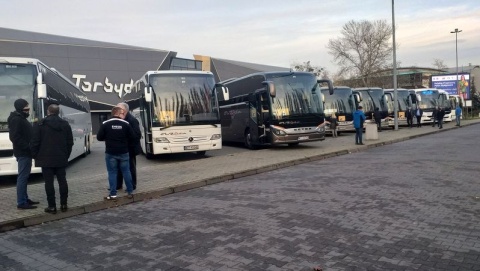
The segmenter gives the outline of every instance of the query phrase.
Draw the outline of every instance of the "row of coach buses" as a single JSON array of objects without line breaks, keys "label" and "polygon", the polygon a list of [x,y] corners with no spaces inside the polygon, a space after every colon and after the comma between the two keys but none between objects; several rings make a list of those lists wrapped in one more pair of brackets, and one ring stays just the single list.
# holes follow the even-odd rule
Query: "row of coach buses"
[{"label": "row of coach buses", "polygon": [[[381,123],[383,127],[394,127],[394,89],[368,88],[351,88],[344,86],[335,88],[333,95],[325,95],[324,105],[327,123],[333,114],[336,115],[338,123],[337,128],[338,132],[349,131],[354,131],[353,122],[353,113],[358,106],[362,106],[366,117],[366,123],[375,123],[373,116],[376,107],[380,111],[382,118]],[[443,107],[445,111],[444,121],[448,122],[455,119],[454,108],[458,105],[463,105],[461,98],[450,95],[443,90],[429,88],[419,89],[400,89],[397,89],[397,115],[398,125],[402,126],[407,125],[407,110],[417,108],[417,106],[423,110],[422,123],[431,123],[433,120],[432,114],[435,107]],[[329,128],[327,124],[327,132]]]},{"label": "row of coach buses", "polygon": [[[394,106],[394,91],[378,88],[365,88],[333,87],[330,80],[318,80],[314,74],[305,72],[263,72],[216,83],[212,72],[198,71],[147,71],[133,86],[131,91],[123,97],[139,122],[142,135],[141,148],[148,159],[158,154],[188,152],[195,152],[203,156],[206,151],[220,149],[223,142],[240,142],[252,150],[260,146],[285,144],[294,145],[304,142],[324,140],[331,115],[335,113],[339,123],[339,131],[353,131],[353,113],[359,105],[363,106],[368,122],[373,122],[373,112],[378,107],[382,116],[382,125],[392,125]],[[75,142],[70,160],[89,153],[92,140],[91,117],[87,96],[64,76],[36,59],[14,58],[0,58],[0,65],[0,175],[16,174],[17,167],[8,133],[7,119],[16,99],[23,98],[31,104],[33,112],[29,119],[32,123],[46,116],[46,108],[51,101],[60,104],[60,116],[70,122]],[[425,112],[421,122],[431,122],[431,115],[434,107],[439,106],[446,108],[446,121],[451,120],[451,104],[462,102],[449,97],[444,91],[435,89],[398,90],[398,119],[405,125],[406,109],[420,107]],[[31,172],[40,172],[37,167]]]},{"label": "row of coach buses", "polygon": [[[90,108],[86,94],[59,72],[36,59],[22,58],[0,57],[0,175],[17,175],[17,163],[13,153],[13,146],[9,138],[9,130],[7,120],[10,114],[14,109],[13,105],[15,100],[22,98],[28,101],[32,110],[28,119],[32,124],[37,121],[47,116],[47,108],[50,103],[56,103],[60,105],[60,117],[68,121],[71,127],[74,139],[74,143],[69,161],[81,155],[85,156],[89,153],[92,140],[92,126]],[[32,173],[39,173],[42,169],[32,166]]]}]

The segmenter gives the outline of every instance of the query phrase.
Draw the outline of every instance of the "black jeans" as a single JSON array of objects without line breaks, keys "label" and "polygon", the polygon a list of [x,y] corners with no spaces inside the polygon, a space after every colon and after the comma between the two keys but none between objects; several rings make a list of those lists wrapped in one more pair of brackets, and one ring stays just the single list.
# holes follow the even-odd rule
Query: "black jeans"
[{"label": "black jeans", "polygon": [[[136,162],[136,155],[134,154],[129,154],[129,165],[132,178],[132,185],[134,190],[136,189],[137,181]],[[119,170],[117,174],[117,190],[118,190],[122,189],[123,185],[123,176],[121,171]]]},{"label": "black jeans", "polygon": [[421,127],[421,116],[416,116],[417,120],[417,127]]},{"label": "black jeans", "polygon": [[42,174],[44,178],[45,182],[45,189],[47,196],[48,207],[56,207],[55,193],[54,182],[54,178],[56,175],[59,186],[60,198],[60,205],[67,205],[68,191],[68,186],[66,178],[66,172],[65,167],[42,167]]}]

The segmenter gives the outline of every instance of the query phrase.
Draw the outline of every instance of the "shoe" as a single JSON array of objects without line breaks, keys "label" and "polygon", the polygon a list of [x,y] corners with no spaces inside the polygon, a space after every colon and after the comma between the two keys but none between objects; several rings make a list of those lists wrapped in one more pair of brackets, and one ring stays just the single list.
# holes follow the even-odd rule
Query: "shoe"
[{"label": "shoe", "polygon": [[27,199],[27,203],[30,205],[36,205],[40,203],[41,202],[30,200],[32,199]]},{"label": "shoe", "polygon": [[21,210],[30,209],[34,209],[38,207],[33,205],[27,204],[22,204],[24,205],[19,205],[18,204],[17,209],[23,209]]},{"label": "shoe", "polygon": [[107,200],[116,200],[117,198],[117,196],[115,195],[110,195],[104,198]]},{"label": "shoe", "polygon": [[44,211],[47,213],[54,214],[58,213],[57,212],[57,211],[56,207],[47,207],[47,209],[46,207]]},{"label": "shoe", "polygon": [[363,143],[359,143],[359,145],[366,145]]},{"label": "shoe", "polygon": [[133,199],[133,194],[128,194],[127,197],[129,199]]},{"label": "shoe", "polygon": [[63,204],[60,206],[60,210],[63,212],[66,212],[68,209],[68,205],[67,204]]}]

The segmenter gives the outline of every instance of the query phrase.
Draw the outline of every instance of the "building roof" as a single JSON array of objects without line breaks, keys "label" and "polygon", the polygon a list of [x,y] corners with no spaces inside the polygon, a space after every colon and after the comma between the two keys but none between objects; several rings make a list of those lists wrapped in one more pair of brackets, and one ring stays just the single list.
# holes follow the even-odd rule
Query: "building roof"
[{"label": "building roof", "polygon": [[38,43],[56,44],[73,45],[81,46],[98,47],[110,48],[129,49],[149,50],[160,51],[164,51],[166,50],[161,50],[149,48],[120,44],[107,42],[97,41],[86,39],[76,38],[42,33],[20,30],[5,28],[0,28],[0,41],[14,41],[16,42],[20,41]]}]

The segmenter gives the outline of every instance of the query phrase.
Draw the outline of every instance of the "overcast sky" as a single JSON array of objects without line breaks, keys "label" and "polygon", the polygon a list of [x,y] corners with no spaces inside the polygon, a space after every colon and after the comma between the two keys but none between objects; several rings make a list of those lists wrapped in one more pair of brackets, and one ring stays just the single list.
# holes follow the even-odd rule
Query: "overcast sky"
[{"label": "overcast sky", "polygon": [[[0,0],[0,27],[131,45],[178,52],[179,57],[192,58],[192,54],[206,55],[219,58],[277,66],[290,67],[292,63],[311,61],[312,65],[326,67],[332,74],[338,69],[326,47],[328,41],[339,37],[343,25],[350,20],[385,20],[392,23],[392,11],[391,0],[298,0],[294,1],[278,0],[83,0]],[[463,31],[458,34],[458,66],[480,65],[480,0],[447,1],[441,0],[395,0],[396,41],[400,45],[397,49],[397,59],[403,67],[411,66],[432,67],[433,59],[441,59],[449,67],[455,67],[455,34],[449,33],[457,28]]]}]

